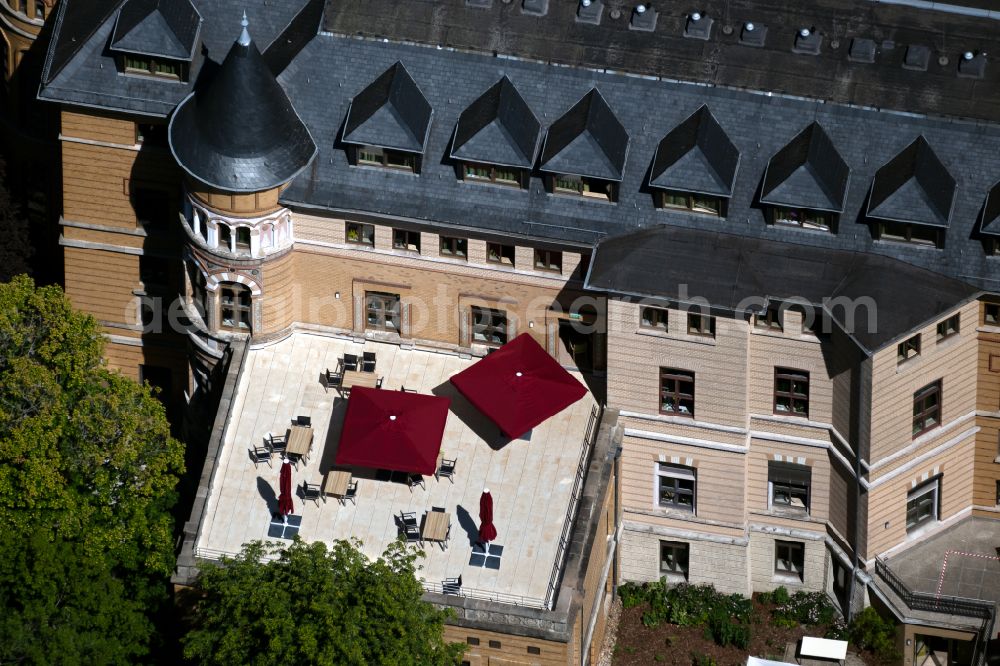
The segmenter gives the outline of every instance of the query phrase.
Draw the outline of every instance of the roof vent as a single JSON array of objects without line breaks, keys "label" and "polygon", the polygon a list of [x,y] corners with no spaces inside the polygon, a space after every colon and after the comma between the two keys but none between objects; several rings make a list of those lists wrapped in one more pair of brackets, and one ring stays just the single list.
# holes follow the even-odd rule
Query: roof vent
[{"label": "roof vent", "polygon": [[643,4],[638,4],[633,11],[629,25],[629,30],[650,31],[656,30],[655,29],[658,16],[658,12],[650,6]]},{"label": "roof vent", "polygon": [[763,47],[765,43],[767,31],[767,26],[759,23],[748,22],[743,25],[739,40],[741,44],[756,47]]},{"label": "roof vent", "polygon": [[818,55],[822,44],[822,35],[813,28],[807,27],[803,27],[797,32],[792,50],[796,53],[811,55]]},{"label": "roof vent", "polygon": [[466,6],[471,7],[488,9],[492,7],[492,0],[465,0]]},{"label": "roof vent", "polygon": [[602,0],[580,0],[580,2],[576,16],[576,22],[588,23],[596,25],[600,24],[603,11],[603,4]]},{"label": "roof vent", "polygon": [[931,53],[928,47],[920,45],[909,45],[906,50],[903,63],[903,68],[918,71],[927,71]]},{"label": "roof vent", "polygon": [[983,78],[985,72],[986,58],[986,52],[975,53],[971,51],[966,51],[962,56],[958,64],[958,76],[968,78]]},{"label": "roof vent", "polygon": [[851,42],[848,54],[848,60],[861,63],[875,63],[876,47],[874,40],[865,38],[854,38]]},{"label": "roof vent", "polygon": [[684,37],[706,40],[710,38],[713,19],[698,12],[691,12],[685,25]]},{"label": "roof vent", "polygon": [[547,14],[548,6],[548,0],[523,0],[522,7],[522,13],[539,16],[543,16]]}]

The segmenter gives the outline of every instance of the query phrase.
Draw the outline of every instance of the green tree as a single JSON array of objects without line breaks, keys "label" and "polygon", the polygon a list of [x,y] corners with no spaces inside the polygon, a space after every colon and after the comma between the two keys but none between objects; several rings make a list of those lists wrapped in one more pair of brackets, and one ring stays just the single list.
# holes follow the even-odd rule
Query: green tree
[{"label": "green tree", "polygon": [[399,541],[390,545],[379,559],[369,560],[354,544],[340,540],[329,549],[321,542],[307,544],[298,540],[285,548],[273,543],[253,542],[246,545],[238,557],[204,567],[198,581],[200,595],[190,618],[193,629],[183,638],[186,656],[203,664],[224,665],[315,664],[337,666],[381,664],[432,666],[458,663],[465,646],[444,643],[443,626],[447,613],[422,600],[422,587],[414,575],[416,554]]},{"label": "green tree", "polygon": [[0,663],[130,663],[147,652],[154,628],[149,618],[167,598],[168,577],[174,565],[172,506],[178,477],[183,470],[183,446],[170,436],[164,410],[149,389],[106,369],[102,363],[103,342],[95,319],[74,311],[59,287],[36,288],[29,278],[22,276],[0,286],[0,605]]}]

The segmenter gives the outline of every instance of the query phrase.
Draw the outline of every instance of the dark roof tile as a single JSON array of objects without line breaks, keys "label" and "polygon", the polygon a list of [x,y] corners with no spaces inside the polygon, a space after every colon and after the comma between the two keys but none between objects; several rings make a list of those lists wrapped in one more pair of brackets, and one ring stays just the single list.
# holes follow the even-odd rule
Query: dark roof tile
[{"label": "dark roof tile", "polygon": [[764,177],[761,195],[761,203],[842,213],[850,175],[850,169],[820,124],[813,121],[770,159]]},{"label": "dark roof tile", "polygon": [[956,181],[934,152],[924,137],[920,136],[876,172],[867,211],[869,217],[892,221],[909,222],[940,227],[949,227],[955,192]]},{"label": "dark roof tile", "polygon": [[533,166],[541,132],[541,124],[507,76],[503,77],[464,110],[458,120],[451,154],[452,158],[496,165],[519,167],[529,169]]},{"label": "dark roof tile", "polygon": [[731,196],[740,156],[739,151],[711,113],[706,104],[669,132],[658,144],[653,160],[650,182],[652,187],[728,197]]},{"label": "dark roof tile", "polygon": [[192,60],[197,45],[201,22],[201,17],[190,0],[127,0],[120,10],[111,41],[111,48],[117,51],[157,56],[179,60]]},{"label": "dark roof tile", "polygon": [[548,129],[542,151],[540,168],[545,172],[598,178],[617,182],[622,180],[628,151],[629,135],[597,88],[593,88],[568,111],[555,121]]},{"label": "dark roof tile", "polygon": [[983,209],[983,213],[980,228],[981,233],[993,236],[1000,236],[1000,180],[990,190],[987,195]]},{"label": "dark roof tile", "polygon": [[343,139],[345,143],[368,145],[417,153],[422,153],[430,126],[433,109],[403,64],[398,61],[353,98],[346,118]]}]

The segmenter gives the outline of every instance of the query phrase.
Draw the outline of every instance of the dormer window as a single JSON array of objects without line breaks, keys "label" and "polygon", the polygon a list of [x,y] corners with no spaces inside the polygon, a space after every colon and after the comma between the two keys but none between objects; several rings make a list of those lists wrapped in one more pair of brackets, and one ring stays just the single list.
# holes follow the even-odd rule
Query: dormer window
[{"label": "dormer window", "polygon": [[192,60],[199,44],[201,17],[190,0],[161,0],[157,2],[148,2],[144,0],[126,0],[119,11],[110,43],[111,50],[118,54],[120,69],[124,74],[156,77],[186,82]]},{"label": "dormer window", "polygon": [[123,56],[123,69],[126,74],[132,74],[156,76],[178,80],[185,80],[185,68],[183,63],[162,58],[158,59],[147,56],[128,54]]},{"label": "dormer window", "polygon": [[413,172],[418,172],[418,156],[412,153],[370,146],[359,146],[357,150],[356,164],[367,166],[377,166],[387,168],[405,170]]},{"label": "dormer window", "polygon": [[795,208],[775,206],[771,209],[771,220],[773,224],[800,227],[806,229],[812,229],[826,231],[831,231],[834,227],[836,219],[836,214],[826,211],[820,211],[803,208]]},{"label": "dormer window", "polygon": [[723,201],[720,197],[666,190],[657,192],[657,199],[661,208],[687,210],[693,212],[719,216],[723,215]]},{"label": "dormer window", "polygon": [[468,162],[463,164],[464,180],[475,182],[484,182],[522,188],[525,180],[523,171],[513,168]]},{"label": "dormer window", "polygon": [[568,175],[555,175],[550,177],[552,192],[559,194],[567,194],[599,199],[611,202],[616,201],[616,184],[611,181],[588,177]]},{"label": "dormer window", "polygon": [[909,243],[934,247],[943,247],[944,241],[944,234],[942,229],[934,227],[916,224],[897,222],[880,222],[875,226],[877,239],[895,242]]}]

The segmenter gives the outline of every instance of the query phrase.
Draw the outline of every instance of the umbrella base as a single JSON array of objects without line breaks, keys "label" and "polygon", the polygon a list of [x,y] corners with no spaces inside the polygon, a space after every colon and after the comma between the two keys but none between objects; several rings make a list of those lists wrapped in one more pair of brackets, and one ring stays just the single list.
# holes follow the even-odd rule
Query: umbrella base
[{"label": "umbrella base", "polygon": [[501,545],[493,543],[476,543],[473,547],[469,563],[469,566],[499,570],[504,547]]},{"label": "umbrella base", "polygon": [[273,514],[268,526],[267,535],[270,538],[278,538],[291,540],[299,532],[301,525],[302,517],[294,514],[283,516],[279,514]]}]

